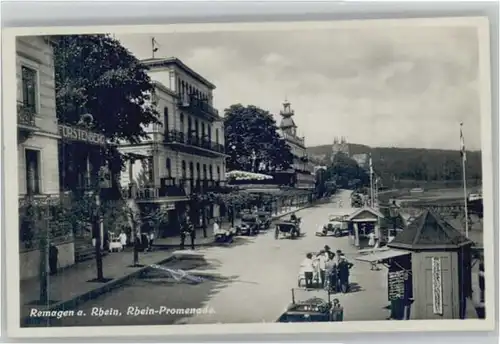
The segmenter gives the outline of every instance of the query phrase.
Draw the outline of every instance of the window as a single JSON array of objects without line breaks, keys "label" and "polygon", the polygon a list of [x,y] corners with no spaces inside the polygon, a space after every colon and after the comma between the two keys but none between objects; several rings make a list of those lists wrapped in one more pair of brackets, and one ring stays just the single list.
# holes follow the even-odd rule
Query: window
[{"label": "window", "polygon": [[184,115],[182,112],[180,115],[180,131],[184,133],[185,132],[184,121]]},{"label": "window", "polygon": [[208,125],[207,132],[208,141],[211,142],[212,134],[212,129],[211,125]]},{"label": "window", "polygon": [[171,160],[172,159],[168,158],[166,160],[166,165],[167,177],[170,178],[171,178]]},{"label": "window", "polygon": [[196,137],[199,137],[199,124],[198,120],[195,120],[195,131]]},{"label": "window", "polygon": [[215,132],[216,136],[216,143],[219,144],[219,129],[216,129],[216,134]]},{"label": "window", "polygon": [[25,150],[26,174],[26,190],[27,194],[40,194],[40,152],[37,150],[27,149]]},{"label": "window", "polygon": [[169,117],[169,111],[168,107],[164,107],[164,122],[163,124],[164,130],[166,133],[169,129],[169,120],[168,115]]},{"label": "window", "polygon": [[209,165],[209,179],[212,180],[213,180],[213,166],[211,165]]},{"label": "window", "polygon": [[205,164],[203,164],[203,179],[206,180],[207,178],[207,165]]},{"label": "window", "polygon": [[25,108],[35,113],[37,109],[37,71],[31,68],[23,66],[22,69],[22,88],[23,104]]},{"label": "window", "polygon": [[183,159],[182,164],[182,178],[185,179],[186,179],[187,174],[186,173],[186,163]]},{"label": "window", "polygon": [[217,180],[220,181],[221,179],[221,173],[220,166],[217,166]]},{"label": "window", "polygon": [[197,162],[196,167],[197,179],[200,180],[201,178],[200,164],[198,163]]},{"label": "window", "polygon": [[201,125],[201,137],[205,137],[205,123],[202,122]]}]

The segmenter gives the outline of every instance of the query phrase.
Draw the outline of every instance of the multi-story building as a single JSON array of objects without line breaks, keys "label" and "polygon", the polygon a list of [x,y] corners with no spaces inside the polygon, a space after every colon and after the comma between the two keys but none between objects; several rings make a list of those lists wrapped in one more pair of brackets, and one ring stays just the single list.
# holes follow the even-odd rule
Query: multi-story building
[{"label": "multi-story building", "polygon": [[294,182],[296,188],[314,190],[315,186],[314,165],[310,162],[306,151],[305,142],[305,138],[297,136],[297,127],[292,117],[294,116],[294,110],[292,110],[290,102],[286,101],[283,104],[283,110],[279,111],[282,118],[280,125],[281,134],[291,148],[294,159],[292,166],[292,171],[294,174]]},{"label": "multi-story building", "polygon": [[333,163],[333,160],[337,154],[338,153],[342,153],[349,157],[350,155],[349,146],[346,138],[345,137],[341,137],[339,138],[335,137],[334,140],[332,147],[332,152],[331,159]]},{"label": "multi-story building", "polygon": [[[18,190],[20,201],[19,217],[20,245],[20,275],[21,279],[33,278],[39,274],[40,258],[39,244],[35,232],[41,229],[26,220],[29,215],[24,213],[24,206],[29,202],[40,201],[49,197],[57,199],[60,192],[58,146],[60,138],[56,113],[55,80],[53,50],[52,43],[48,37],[42,36],[31,36],[29,37],[18,37],[16,41],[17,111]],[[71,236],[53,237],[58,234],[55,230],[51,235],[51,242],[59,249],[58,262],[59,267],[65,267],[75,263],[74,244]]]},{"label": "multi-story building", "polygon": [[154,84],[154,101],[160,114],[160,125],[153,125],[147,128],[150,138],[140,144],[128,145],[121,145],[120,151],[132,158],[122,176],[122,184],[135,184],[134,198],[136,204],[160,204],[167,207],[170,212],[168,229],[175,232],[177,223],[186,211],[193,217],[192,221],[197,224],[199,219],[203,223],[218,215],[217,205],[204,204],[201,210],[196,195],[203,194],[210,190],[216,190],[225,183],[224,129],[222,119],[213,105],[213,91],[216,87],[210,82],[176,58],[155,58],[143,60],[142,63],[149,68],[148,73]]}]

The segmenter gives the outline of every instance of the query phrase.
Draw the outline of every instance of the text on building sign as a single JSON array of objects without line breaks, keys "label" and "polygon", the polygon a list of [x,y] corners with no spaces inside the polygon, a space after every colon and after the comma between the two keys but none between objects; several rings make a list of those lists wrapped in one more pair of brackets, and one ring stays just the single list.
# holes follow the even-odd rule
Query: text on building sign
[{"label": "text on building sign", "polygon": [[104,135],[87,130],[73,127],[65,125],[59,125],[59,133],[63,138],[72,140],[85,142],[93,144],[101,145],[105,145],[105,137]]}]

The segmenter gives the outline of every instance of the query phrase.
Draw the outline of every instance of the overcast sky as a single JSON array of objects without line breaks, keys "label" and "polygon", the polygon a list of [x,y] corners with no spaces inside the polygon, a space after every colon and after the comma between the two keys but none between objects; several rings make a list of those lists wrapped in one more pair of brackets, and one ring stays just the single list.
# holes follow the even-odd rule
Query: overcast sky
[{"label": "overcast sky", "polygon": [[[256,105],[277,114],[286,96],[295,110],[295,120],[300,134],[306,136],[306,145],[331,144],[335,136],[346,136],[349,142],[378,146],[459,149],[459,123],[464,121],[464,132],[467,149],[480,149],[480,115],[478,85],[478,41],[476,30],[471,28],[419,27],[367,28],[357,29],[350,28],[279,32],[226,32],[159,34],[154,35],[160,46],[156,57],[177,57],[216,85],[214,104],[220,111],[232,104],[239,103]],[[117,39],[139,58],[151,58],[151,35],[117,35]]]}]

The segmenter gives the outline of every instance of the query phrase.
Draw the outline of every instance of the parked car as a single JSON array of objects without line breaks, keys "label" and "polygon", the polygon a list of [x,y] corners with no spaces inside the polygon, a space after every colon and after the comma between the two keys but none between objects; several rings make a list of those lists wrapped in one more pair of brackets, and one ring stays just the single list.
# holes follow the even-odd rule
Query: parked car
[{"label": "parked car", "polygon": [[260,222],[260,229],[263,230],[269,229],[271,225],[272,220],[270,212],[262,211],[256,212]]},{"label": "parked car", "polygon": [[259,233],[260,227],[260,221],[258,216],[254,214],[244,214],[242,217],[238,232],[243,235],[254,235]]},{"label": "parked car", "polygon": [[303,299],[298,301],[296,293],[301,291],[293,288],[292,290],[292,301],[286,308],[284,313],[278,318],[277,322],[285,323],[298,322],[326,322],[335,321],[333,311],[333,304],[331,301],[330,293],[327,293],[327,298],[325,299],[318,297],[310,297],[307,292],[303,292]]},{"label": "parked car", "polygon": [[327,224],[324,225],[322,231],[315,234],[318,236],[327,236],[330,231],[335,237],[340,237],[348,234],[348,224],[346,220],[347,216],[341,216],[331,215]]}]

